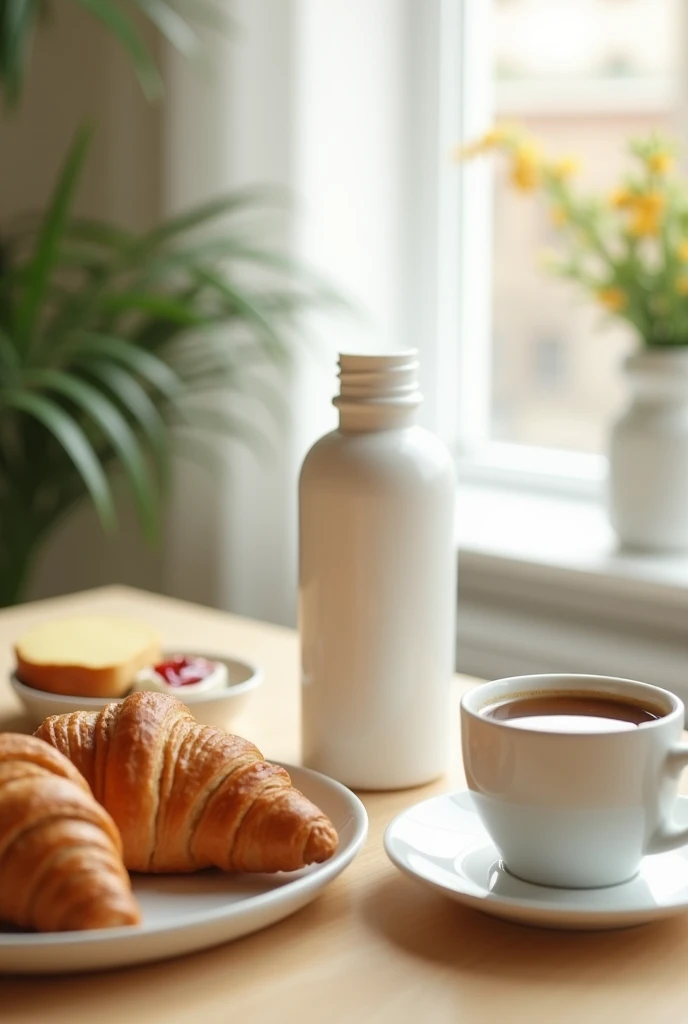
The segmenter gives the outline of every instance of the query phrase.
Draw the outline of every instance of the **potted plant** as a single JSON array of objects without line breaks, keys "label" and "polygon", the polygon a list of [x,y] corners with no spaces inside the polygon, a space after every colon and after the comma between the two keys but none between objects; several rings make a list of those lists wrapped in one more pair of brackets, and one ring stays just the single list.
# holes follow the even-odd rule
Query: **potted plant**
[{"label": "potted plant", "polygon": [[510,180],[521,192],[537,192],[546,204],[561,241],[560,251],[547,255],[547,269],[578,284],[611,316],[623,319],[632,326],[638,344],[624,363],[631,387],[630,404],[610,429],[608,497],[611,523],[624,546],[652,550],[688,550],[688,183],[675,172],[673,143],[656,134],[630,143],[631,168],[618,187],[608,195],[587,195],[577,186],[578,162],[575,157],[550,158],[539,143],[517,126],[499,126],[458,153],[462,160],[497,151],[510,162]]},{"label": "potted plant", "polygon": [[[91,134],[84,128],[71,143],[48,205],[36,223],[9,225],[0,231],[0,606],[20,601],[35,557],[65,514],[84,497],[90,497],[106,530],[115,527],[112,474],[122,475],[134,497],[144,535],[153,540],[160,526],[174,452],[181,451],[200,459],[203,434],[225,431],[246,441],[262,441],[231,404],[231,394],[251,395],[274,413],[280,402],[259,371],[267,364],[285,366],[290,358],[294,320],[305,307],[334,297],[286,255],[254,242],[244,215],[263,210],[277,198],[269,189],[245,189],[209,202],[142,233],[127,232],[115,224],[75,216],[73,206]],[[0,86],[11,104],[20,97],[35,19],[46,4],[23,0],[0,8]],[[156,69],[124,7],[115,0],[82,0],[84,6],[129,49],[143,85],[151,94],[159,83]],[[140,0],[138,5],[177,45],[190,46],[195,37],[179,12],[184,3]],[[259,269],[261,284],[247,284],[246,268]],[[211,400],[221,388],[228,397],[220,409]],[[194,10],[213,6],[194,0]]]}]

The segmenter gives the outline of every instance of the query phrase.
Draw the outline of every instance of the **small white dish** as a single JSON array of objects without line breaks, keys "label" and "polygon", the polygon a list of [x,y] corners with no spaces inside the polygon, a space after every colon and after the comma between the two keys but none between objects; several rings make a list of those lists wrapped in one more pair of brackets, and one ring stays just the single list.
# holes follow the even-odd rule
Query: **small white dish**
[{"label": "small white dish", "polygon": [[[508,873],[475,810],[470,792],[465,791],[436,797],[412,806],[394,819],[386,830],[384,843],[389,859],[405,874],[453,899],[490,915],[528,925],[559,929],[596,930],[634,926],[688,911],[688,846],[666,853],[645,857],[638,874],[628,882],[604,888],[588,889],[560,889],[527,883]],[[678,826],[688,824],[688,797],[678,797],[675,814]]]},{"label": "small white dish", "polygon": [[339,848],[329,861],[294,872],[273,874],[224,874],[216,870],[187,875],[132,875],[133,889],[142,909],[143,923],[139,927],[45,934],[11,932],[0,927],[0,973],[53,973],[82,972],[162,960],[224,943],[264,928],[294,913],[310,902],[349,865],[364,844],[369,823],[363,804],[350,790],[330,778],[304,768],[286,765],[293,784],[328,815],[339,835]]},{"label": "small white dish", "polygon": [[[148,691],[159,692],[176,696],[181,692],[187,697],[201,693],[226,689],[229,683],[229,675],[226,663],[216,660],[202,659],[183,655],[168,661],[161,673],[160,666],[149,665],[136,672],[130,692]],[[186,682],[178,683],[170,682],[164,673],[166,668],[170,669],[174,680],[186,680]]]},{"label": "small white dish", "polygon": [[[184,688],[180,686],[174,695],[185,704],[200,724],[228,728],[243,709],[253,692],[262,682],[262,671],[253,664],[235,658],[195,651],[182,652],[224,663],[228,671],[228,683],[224,689],[184,694]],[[110,703],[119,702],[126,698],[84,697],[49,693],[23,684],[13,672],[10,677],[10,684],[21,701],[36,728],[47,716],[65,714],[78,710],[97,711]],[[163,660],[180,652],[163,652]]]}]

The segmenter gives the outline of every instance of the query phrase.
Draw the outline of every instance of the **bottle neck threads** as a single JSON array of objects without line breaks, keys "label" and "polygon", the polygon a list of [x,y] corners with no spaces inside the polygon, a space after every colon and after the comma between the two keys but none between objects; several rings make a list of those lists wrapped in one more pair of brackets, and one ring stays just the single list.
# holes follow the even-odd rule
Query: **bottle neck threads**
[{"label": "bottle neck threads", "polygon": [[402,352],[382,355],[367,355],[339,354],[340,393],[333,401],[340,414],[340,429],[347,431],[366,431],[392,429],[413,424],[422,398],[418,388],[418,373],[419,365],[416,349]]}]

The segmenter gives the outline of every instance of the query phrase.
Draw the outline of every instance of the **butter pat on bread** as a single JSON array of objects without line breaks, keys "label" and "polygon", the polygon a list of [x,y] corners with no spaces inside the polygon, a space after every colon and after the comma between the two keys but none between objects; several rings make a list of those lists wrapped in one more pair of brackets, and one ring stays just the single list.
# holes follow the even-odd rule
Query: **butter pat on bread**
[{"label": "butter pat on bread", "polygon": [[138,671],[145,666],[157,663],[162,657],[160,640],[156,632],[146,624],[135,620],[111,616],[81,616],[65,619],[49,620],[33,628],[17,641],[14,648],[17,661],[17,676],[24,684],[48,692],[85,697],[120,697],[128,692]]}]

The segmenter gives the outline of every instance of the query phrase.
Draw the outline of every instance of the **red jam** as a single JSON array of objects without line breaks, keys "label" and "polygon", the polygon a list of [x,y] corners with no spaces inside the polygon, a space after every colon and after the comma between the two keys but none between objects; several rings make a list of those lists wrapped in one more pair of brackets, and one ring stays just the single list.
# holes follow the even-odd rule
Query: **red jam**
[{"label": "red jam", "polygon": [[178,687],[199,683],[216,671],[214,663],[204,658],[198,657],[188,657],[179,655],[154,666],[155,672],[163,678],[169,686]]}]

